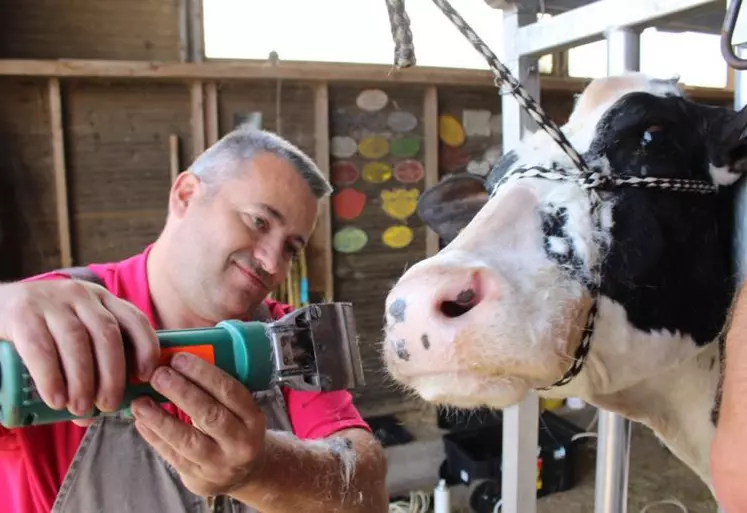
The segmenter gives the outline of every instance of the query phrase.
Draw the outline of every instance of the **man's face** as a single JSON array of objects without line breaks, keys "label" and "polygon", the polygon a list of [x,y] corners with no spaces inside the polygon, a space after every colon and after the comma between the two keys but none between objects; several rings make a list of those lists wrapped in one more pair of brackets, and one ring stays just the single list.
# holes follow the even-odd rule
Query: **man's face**
[{"label": "man's face", "polygon": [[177,257],[182,264],[179,269],[182,292],[192,296],[187,300],[199,310],[198,314],[213,320],[244,317],[284,280],[291,263],[308,241],[314,228],[318,205],[308,185],[290,163],[271,154],[263,153],[245,163],[239,172],[212,191],[192,175],[185,175],[176,188],[176,198],[172,198],[172,209],[178,218],[177,239],[184,248]]}]

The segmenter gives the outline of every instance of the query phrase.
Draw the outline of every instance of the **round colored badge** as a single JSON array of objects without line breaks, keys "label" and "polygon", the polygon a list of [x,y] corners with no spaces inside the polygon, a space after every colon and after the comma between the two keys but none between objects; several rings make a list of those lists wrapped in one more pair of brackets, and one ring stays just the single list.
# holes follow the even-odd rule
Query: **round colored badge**
[{"label": "round colored badge", "polygon": [[343,253],[354,253],[359,251],[364,248],[368,241],[367,234],[361,229],[353,227],[345,227],[336,232],[333,238],[333,246],[336,251]]},{"label": "round colored badge", "polygon": [[424,176],[424,167],[419,161],[413,160],[405,160],[397,165],[394,170],[394,175],[397,180],[403,183],[416,183],[422,180]]},{"label": "round colored badge", "polygon": [[386,214],[395,219],[403,221],[409,217],[416,211],[419,194],[419,189],[394,189],[390,190],[381,190],[380,195],[382,202],[382,207]]},{"label": "round colored badge", "polygon": [[462,145],[465,140],[465,135],[464,130],[461,124],[453,115],[446,114],[439,117],[439,136],[442,142],[448,146],[457,147]]},{"label": "round colored badge", "polygon": [[444,145],[440,147],[439,158],[440,167],[449,172],[453,172],[464,168],[469,162],[469,155],[463,152],[462,149]]},{"label": "round colored badge", "polygon": [[333,185],[342,186],[347,186],[353,184],[358,178],[360,173],[355,164],[349,161],[338,161],[331,164],[330,178]]},{"label": "round colored badge", "polygon": [[379,89],[369,89],[361,92],[356,99],[356,103],[359,108],[366,111],[377,111],[382,109],[388,104],[388,95],[383,91]]},{"label": "round colored badge", "polygon": [[360,141],[358,148],[360,155],[369,159],[378,159],[384,157],[389,151],[389,143],[387,139],[379,136],[369,136]]},{"label": "round colored badge", "polygon": [[359,216],[363,210],[367,200],[367,196],[363,192],[350,188],[346,188],[335,193],[332,198],[332,204],[335,214],[339,219],[346,220],[352,220]]},{"label": "round colored badge", "polygon": [[382,242],[390,248],[399,249],[403,248],[409,245],[413,239],[413,230],[407,226],[401,225],[388,227],[382,234]]},{"label": "round colored badge", "polygon": [[409,136],[405,137],[400,137],[393,139],[390,143],[390,152],[393,156],[405,158],[417,155],[420,150],[421,142],[420,138],[416,136]]},{"label": "round colored badge", "polygon": [[382,183],[388,181],[392,175],[392,169],[390,165],[384,162],[372,162],[365,164],[362,170],[362,176],[363,180],[369,183]]},{"label": "round colored badge", "polygon": [[403,111],[395,111],[390,114],[388,118],[388,125],[393,130],[399,132],[408,132],[416,128],[418,124],[417,118],[411,113]]},{"label": "round colored badge", "polygon": [[356,154],[357,148],[356,142],[353,138],[345,136],[333,136],[330,142],[330,153],[337,158],[349,158]]}]

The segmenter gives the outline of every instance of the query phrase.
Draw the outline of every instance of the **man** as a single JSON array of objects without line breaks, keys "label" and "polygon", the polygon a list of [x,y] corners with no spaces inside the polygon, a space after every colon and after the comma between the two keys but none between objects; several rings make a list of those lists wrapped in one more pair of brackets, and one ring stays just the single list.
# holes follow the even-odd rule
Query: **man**
[{"label": "man", "polygon": [[747,395],[747,321],[747,283],[740,288],[733,308],[732,317],[726,333],[726,355],[722,388],[722,395],[716,432],[711,450],[711,468],[715,494],[721,508],[727,513],[735,513],[747,511],[747,490],[744,485],[747,474],[747,435],[747,409],[745,399]]},{"label": "man", "polygon": [[0,338],[11,340],[27,366],[42,399],[52,407],[81,415],[95,406],[109,413],[120,403],[125,383],[125,343],[129,346],[136,377],[150,382],[170,403],[161,407],[142,397],[132,403],[133,420],[117,416],[0,431],[0,509],[1,513],[174,512],[232,511],[291,512],[386,512],[385,465],[382,449],[354,407],[349,392],[315,393],[286,390],[253,395],[216,367],[186,353],[159,363],[159,350],[154,330],[211,327],[223,319],[267,320],[283,316],[291,308],[265,298],[284,279],[290,263],[308,241],[316,222],[319,201],[332,189],[313,162],[296,147],[270,133],[240,127],[202,154],[174,183],[169,193],[167,221],[158,239],[142,253],[117,263],[91,265],[77,273],[57,271],[19,282],[0,285]]}]

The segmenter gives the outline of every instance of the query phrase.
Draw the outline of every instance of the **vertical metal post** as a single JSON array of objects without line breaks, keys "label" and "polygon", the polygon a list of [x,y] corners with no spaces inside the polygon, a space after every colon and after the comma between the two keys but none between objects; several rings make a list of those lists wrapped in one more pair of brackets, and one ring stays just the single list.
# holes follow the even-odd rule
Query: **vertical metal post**
[{"label": "vertical metal post", "polygon": [[[618,414],[600,410],[598,424],[598,439],[596,464],[595,513],[626,513],[631,435],[631,422]],[[640,70],[640,36],[638,32],[627,29],[611,29],[606,33],[608,66],[608,75]]]},{"label": "vertical metal post", "polygon": [[[537,458],[539,419],[539,402],[537,394],[532,392],[521,403],[503,410],[502,479],[502,513],[536,513],[537,495]],[[503,9],[504,19],[504,63],[535,99],[540,100],[539,73],[537,58],[519,57],[515,44],[519,27],[537,21],[536,10],[513,3]],[[526,134],[536,131],[538,127],[510,94],[503,94],[501,111],[502,115],[502,149],[504,154],[516,146]]]},{"label": "vertical metal post", "polygon": [[[735,204],[735,216],[734,225],[735,229],[734,254],[735,269],[737,273],[737,279],[742,282],[747,274],[747,225],[744,220],[747,219],[747,181],[743,180],[736,185]],[[735,109],[739,110],[747,106],[747,71],[734,70],[734,105]],[[738,57],[743,58],[747,57],[747,42],[735,47],[735,53]]]}]

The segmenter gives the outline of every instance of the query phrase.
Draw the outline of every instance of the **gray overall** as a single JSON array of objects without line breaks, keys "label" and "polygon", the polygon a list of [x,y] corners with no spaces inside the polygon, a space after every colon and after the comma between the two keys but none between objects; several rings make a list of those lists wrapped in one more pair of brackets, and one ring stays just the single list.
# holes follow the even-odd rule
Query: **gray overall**
[{"label": "gray overall", "polygon": [[[65,477],[51,513],[206,513],[210,512],[253,513],[259,512],[228,497],[204,498],[194,494],[184,487],[177,472],[143,440],[135,428],[133,420],[122,416],[98,417],[88,428]],[[267,417],[267,429],[292,431],[281,389],[276,388],[254,394],[257,403]],[[264,309],[255,316],[255,320],[269,321],[269,311],[264,304]],[[76,273],[75,278],[87,279]]]}]

